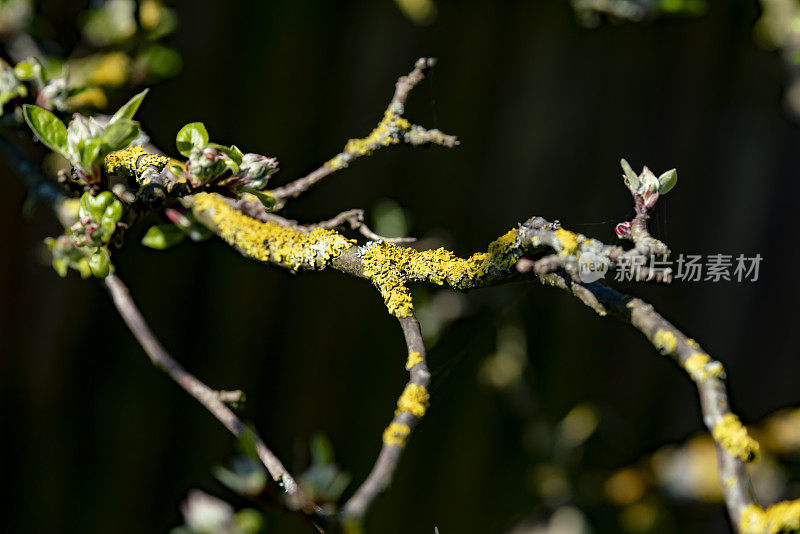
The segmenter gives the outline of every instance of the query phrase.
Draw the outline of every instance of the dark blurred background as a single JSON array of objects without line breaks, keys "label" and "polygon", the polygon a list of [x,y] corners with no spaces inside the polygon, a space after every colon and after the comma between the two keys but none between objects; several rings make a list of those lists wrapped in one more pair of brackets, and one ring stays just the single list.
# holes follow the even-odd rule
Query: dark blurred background
[{"label": "dark blurred background", "polygon": [[[357,206],[397,219],[402,209],[411,235],[437,239],[461,254],[471,253],[533,214],[560,220],[566,227],[611,243],[615,224],[632,216],[630,199],[620,179],[619,157],[660,172],[677,166],[680,184],[659,205],[653,231],[677,253],[763,255],[758,282],[676,283],[668,287],[615,284],[643,297],[727,366],[733,404],[748,425],[798,400],[798,249],[794,235],[800,131],[781,104],[787,78],[780,54],[757,47],[752,36],[760,6],[754,1],[712,1],[704,16],[581,28],[567,2],[437,0],[438,16],[430,26],[415,26],[391,0],[319,1],[175,1],[181,25],[169,41],[184,56],[182,73],[154,87],[137,117],[157,144],[171,151],[175,133],[186,121],[204,121],[214,140],[280,158],[276,184],[302,175],[337,153],[349,137],[365,135],[379,119],[397,80],[421,56],[437,56],[440,63],[408,100],[409,119],[460,136],[458,149],[393,147],[351,165],[288,207],[287,215],[311,222]],[[728,532],[724,506],[712,498],[677,497],[658,484],[642,498],[654,519],[643,527],[624,515],[629,502],[611,502],[605,478],[625,466],[640,465],[665,444],[682,444],[703,429],[695,388],[687,376],[631,327],[596,315],[570,295],[528,283],[482,290],[463,296],[419,290],[434,375],[430,410],[410,441],[390,492],[376,502],[367,522],[371,532],[452,534],[510,532]],[[246,506],[212,477],[210,469],[235,453],[232,439],[219,423],[150,364],[99,285],[73,273],[62,281],[41,257],[41,239],[61,231],[45,209],[23,220],[24,187],[5,164],[0,210],[5,245],[0,270],[0,477],[5,487],[0,520],[6,532],[164,532],[181,523],[179,504],[193,486]],[[244,414],[294,473],[308,466],[308,439],[317,431],[329,436],[339,464],[355,477],[345,496],[368,474],[406,375],[403,336],[371,286],[332,272],[291,275],[244,259],[216,240],[155,253],[131,239],[116,260],[118,271],[168,351],[213,388],[246,390],[248,399]],[[40,4],[66,48],[79,37],[72,22],[86,4],[46,1]],[[269,532],[312,532],[310,526],[293,517],[270,513]],[[578,440],[564,453],[554,439],[578,406]],[[798,494],[796,467],[784,461],[777,497]],[[544,527],[554,511],[577,529]],[[511,378],[491,370],[504,351]]]}]

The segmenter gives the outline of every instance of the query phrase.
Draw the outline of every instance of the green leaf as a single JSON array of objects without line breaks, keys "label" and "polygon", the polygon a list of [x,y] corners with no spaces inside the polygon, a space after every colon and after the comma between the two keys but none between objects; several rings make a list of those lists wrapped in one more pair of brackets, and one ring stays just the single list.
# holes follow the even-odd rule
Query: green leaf
[{"label": "green leaf", "polygon": [[67,142],[67,129],[63,122],[57,118],[54,114],[40,107],[26,104],[23,108],[23,114],[26,121],[30,128],[42,142],[46,146],[53,151],[66,156]]},{"label": "green leaf", "polygon": [[237,163],[230,158],[223,158],[222,162],[223,161],[225,168],[231,172],[231,174],[235,174],[239,171],[239,167]]},{"label": "green leaf", "polygon": [[173,247],[183,241],[186,235],[181,229],[174,225],[170,224],[155,225],[148,229],[141,241],[142,245],[157,250],[162,250]]},{"label": "green leaf", "polygon": [[244,189],[244,191],[257,197],[268,211],[271,211],[275,207],[276,201],[272,196],[266,193],[250,188]]},{"label": "green leaf", "polygon": [[96,138],[90,138],[80,141],[78,144],[79,159],[82,167],[87,170],[92,168],[102,157],[103,140]]},{"label": "green leaf", "polygon": [[659,184],[658,192],[662,195],[667,193],[669,191],[676,185],[677,179],[677,173],[676,169],[672,169],[665,172],[658,178]]},{"label": "green leaf", "polygon": [[223,153],[233,160],[237,165],[237,169],[238,171],[238,166],[242,162],[243,154],[235,145],[230,147],[216,143],[208,143],[206,146],[213,148]]},{"label": "green leaf", "polygon": [[123,209],[120,201],[114,197],[112,201],[106,205],[105,209],[99,222],[101,231],[101,237],[104,242],[108,242],[115,231],[117,224],[121,218]]},{"label": "green leaf", "polygon": [[241,165],[244,154],[242,152],[235,144],[230,147],[230,152],[228,155],[239,165]]},{"label": "green leaf", "polygon": [[630,190],[635,192],[639,186],[639,178],[624,158],[620,162],[624,173],[623,177],[626,184]]},{"label": "green leaf", "polygon": [[126,118],[120,118],[115,121],[110,123],[106,128],[103,134],[103,141],[107,146],[107,152],[111,152],[123,149],[129,145],[139,135],[140,131],[138,123]]},{"label": "green leaf", "polygon": [[178,133],[176,139],[177,150],[183,155],[187,157],[192,149],[204,147],[209,141],[209,135],[203,123],[199,122],[186,124]]},{"label": "green leaf", "polygon": [[80,209],[86,213],[80,213],[80,216],[88,215],[92,220],[100,222],[108,207],[117,199],[110,191],[103,191],[94,197],[90,192],[86,192],[81,196],[80,203]]},{"label": "green leaf", "polygon": [[89,258],[89,266],[93,275],[98,278],[105,278],[110,272],[110,255],[107,249],[103,248],[98,248],[96,252]]},{"label": "green leaf", "polygon": [[68,261],[64,258],[54,258],[52,261],[52,265],[53,269],[57,272],[60,277],[62,278],[66,277],[68,269]]},{"label": "green leaf", "polygon": [[87,279],[92,274],[88,259],[85,256],[77,261],[77,263],[71,265],[74,269],[78,270],[80,275],[82,279]]},{"label": "green leaf", "polygon": [[113,123],[120,119],[132,119],[140,106],[143,100],[149,91],[149,89],[145,89],[133,97],[125,104],[116,111],[110,120],[110,123]]},{"label": "green leaf", "polygon": [[29,61],[22,61],[14,67],[14,71],[17,78],[23,81],[27,81],[33,78],[35,75],[34,65]]},{"label": "green leaf", "polygon": [[123,210],[122,203],[118,199],[114,198],[114,200],[108,204],[103,214],[103,219],[107,219],[112,220],[115,224],[121,219]]}]

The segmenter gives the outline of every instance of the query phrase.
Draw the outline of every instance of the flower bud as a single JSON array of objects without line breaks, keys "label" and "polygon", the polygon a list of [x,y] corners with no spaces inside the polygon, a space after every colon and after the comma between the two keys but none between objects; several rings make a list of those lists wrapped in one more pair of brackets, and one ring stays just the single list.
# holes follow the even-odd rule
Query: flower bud
[{"label": "flower bud", "polygon": [[218,150],[212,147],[196,148],[191,150],[187,165],[187,169],[191,175],[190,181],[196,186],[205,184],[224,173],[227,167],[225,160],[229,158]]},{"label": "flower bud", "polygon": [[39,92],[36,99],[36,103],[42,107],[50,110],[54,109],[63,110],[67,109],[68,87],[66,78],[57,78],[48,82]]},{"label": "flower bud", "polygon": [[[270,175],[275,173],[278,169],[278,160],[275,158],[267,157],[259,154],[249,153],[242,156],[242,162],[239,168],[239,174],[243,176],[252,183],[258,181],[266,180]],[[260,189],[259,186],[254,188]]]},{"label": "flower bud", "polygon": [[94,197],[88,192],[81,197],[79,212],[79,220],[70,227],[73,237],[74,245],[79,247],[88,246],[98,247],[108,242],[116,229],[116,225],[121,218],[123,209],[121,202],[110,192],[105,191]]},{"label": "flower bud", "polygon": [[278,160],[275,158],[267,157],[259,154],[249,153],[242,156],[242,161],[234,175],[224,180],[221,184],[229,187],[232,191],[237,192],[256,190],[261,190],[265,188],[270,177],[273,174],[278,170]]},{"label": "flower bud", "polygon": [[61,277],[65,277],[69,268],[77,270],[83,278],[87,278],[91,273],[88,261],[88,252],[83,248],[79,248],[74,244],[71,236],[65,234],[55,238],[49,238],[45,239],[45,243],[52,254],[52,266]]},{"label": "flower bud", "polygon": [[615,232],[620,239],[624,238],[630,235],[631,229],[631,223],[627,221],[618,224],[615,228]]},{"label": "flower bud", "polygon": [[80,161],[80,142],[90,139],[103,137],[104,128],[92,118],[75,113],[67,128],[67,149],[72,165],[77,165]]},{"label": "flower bud", "polygon": [[110,252],[105,248],[101,246],[89,259],[89,266],[93,275],[98,278],[105,278],[110,272],[111,263],[110,260]]}]

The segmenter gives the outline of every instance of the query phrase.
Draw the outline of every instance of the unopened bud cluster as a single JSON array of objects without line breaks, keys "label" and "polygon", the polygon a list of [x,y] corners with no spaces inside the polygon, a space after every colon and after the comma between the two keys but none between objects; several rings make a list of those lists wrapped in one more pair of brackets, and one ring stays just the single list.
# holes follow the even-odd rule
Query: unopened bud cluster
[{"label": "unopened bud cluster", "polygon": [[187,168],[192,177],[192,182],[195,186],[204,184],[222,174],[227,168],[226,161],[231,158],[212,147],[205,148],[196,148],[191,151],[188,159]]},{"label": "unopened bud cluster", "polygon": [[[634,199],[637,216],[646,216],[648,211],[655,205],[660,195],[664,195],[674,187],[677,181],[677,172],[675,168],[665,172],[658,177],[644,165],[642,172],[638,175],[634,172],[626,160],[622,158],[621,165],[623,172],[623,179]],[[635,239],[632,235],[632,224],[629,220],[616,225],[615,232],[619,239]]]},{"label": "unopened bud cluster", "polygon": [[[208,133],[202,122],[188,123],[176,135],[176,146],[179,152],[186,157],[185,174],[187,181],[194,187],[212,185],[226,188],[237,196],[243,193],[249,193],[254,195],[269,208],[276,202],[268,193],[262,191],[266,186],[270,176],[278,170],[278,159],[254,153],[243,154],[237,146],[227,146],[210,142]],[[181,172],[180,167],[174,166],[169,171],[176,175]]]},{"label": "unopened bud cluster", "polygon": [[237,172],[229,178],[224,181],[224,185],[231,187],[235,192],[240,192],[246,189],[251,189],[260,190],[265,188],[269,179],[278,169],[278,162],[277,158],[264,156],[259,154],[252,153],[248,153],[243,156],[242,161]]},{"label": "unopened bud cluster", "polygon": [[79,212],[79,219],[70,228],[75,246],[80,247],[100,247],[109,242],[122,215],[122,204],[111,192],[105,191],[95,196],[85,192],[81,198]]},{"label": "unopened bud cluster", "polygon": [[675,184],[677,180],[677,171],[674,169],[669,170],[657,177],[654,174],[647,166],[644,166],[642,172],[638,175],[634,172],[626,160],[622,158],[621,163],[623,171],[623,180],[635,198],[639,197],[645,208],[648,209],[654,206],[660,195],[666,194]]},{"label": "unopened bud cluster", "polygon": [[45,242],[52,256],[52,264],[53,268],[61,277],[65,277],[69,268],[77,270],[83,279],[89,277],[92,273],[89,263],[89,252],[84,248],[80,248],[76,246],[73,240],[73,236],[64,234],[55,238],[46,238]]}]

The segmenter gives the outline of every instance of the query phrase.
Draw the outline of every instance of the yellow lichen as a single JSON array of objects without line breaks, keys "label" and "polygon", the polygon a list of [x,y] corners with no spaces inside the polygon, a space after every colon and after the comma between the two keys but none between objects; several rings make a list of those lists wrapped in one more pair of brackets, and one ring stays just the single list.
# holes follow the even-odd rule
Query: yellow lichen
[{"label": "yellow lichen", "polygon": [[746,429],[735,414],[727,413],[714,427],[712,433],[715,440],[732,455],[746,462],[750,462],[756,460],[759,454],[759,444],[748,434]]},{"label": "yellow lichen", "polygon": [[378,288],[390,313],[398,317],[407,317],[413,313],[413,305],[407,282],[426,282],[441,285],[447,285],[456,289],[466,289],[473,282],[487,275],[492,267],[503,270],[511,268],[522,254],[518,251],[517,230],[512,230],[490,244],[487,252],[476,253],[466,259],[457,257],[451,252],[442,248],[433,250],[417,251],[411,248],[399,247],[387,242],[380,242],[372,245],[363,252],[362,260],[363,272]]},{"label": "yellow lichen", "polygon": [[765,510],[756,504],[747,505],[741,512],[739,528],[742,534],[793,532],[800,529],[800,500],[779,502]]},{"label": "yellow lichen", "polygon": [[578,246],[578,238],[577,234],[559,227],[554,233],[555,236],[559,241],[562,247],[561,254],[566,255],[574,254]]},{"label": "yellow lichen", "polygon": [[659,329],[654,335],[652,341],[654,346],[663,354],[670,354],[677,348],[677,339],[674,333],[670,331]]},{"label": "yellow lichen", "polygon": [[699,343],[693,339],[692,338],[688,338],[685,342],[687,346],[691,348],[698,349],[699,347]]},{"label": "yellow lichen", "polygon": [[416,365],[424,360],[423,359],[418,351],[409,352],[405,368],[409,371]]},{"label": "yellow lichen", "polygon": [[415,384],[408,384],[405,388],[398,400],[395,415],[405,412],[410,413],[418,418],[423,417],[428,406],[429,394],[424,386]]},{"label": "yellow lichen", "polygon": [[719,377],[724,373],[724,369],[720,363],[712,360],[708,354],[699,352],[695,352],[684,361],[684,366],[687,371],[694,380],[700,382],[711,377]]},{"label": "yellow lichen", "polygon": [[488,249],[488,253],[490,261],[499,267],[504,268],[509,268],[513,266],[519,258],[516,255],[507,253],[517,245],[518,233],[516,229],[511,229],[505,234],[489,244]]},{"label": "yellow lichen", "polygon": [[685,368],[692,378],[699,381],[703,380],[705,377],[704,369],[706,365],[710,360],[710,358],[707,354],[696,352],[686,359],[684,364]]},{"label": "yellow lichen", "polygon": [[109,174],[123,176],[137,176],[145,169],[150,166],[156,167],[160,171],[170,162],[170,158],[163,156],[152,154],[148,152],[138,145],[132,145],[122,150],[108,154],[104,160],[105,171]]},{"label": "yellow lichen", "polygon": [[404,446],[406,438],[410,433],[410,429],[408,425],[392,422],[385,430],[383,434],[383,443],[387,445],[393,445]]},{"label": "yellow lichen", "polygon": [[383,118],[367,137],[350,139],[342,152],[327,162],[326,165],[336,170],[346,167],[351,160],[357,157],[372,154],[375,150],[400,142],[402,133],[408,131],[412,124],[396,112],[395,105],[391,105],[385,112]]},{"label": "yellow lichen", "polygon": [[353,246],[355,242],[344,237],[334,231],[318,228],[310,232],[305,233],[270,222],[262,222],[243,214],[226,203],[223,197],[215,194],[201,193],[193,197],[195,209],[210,216],[221,238],[248,256],[259,261],[273,262],[295,271],[303,269],[323,269],[345,249]]}]

